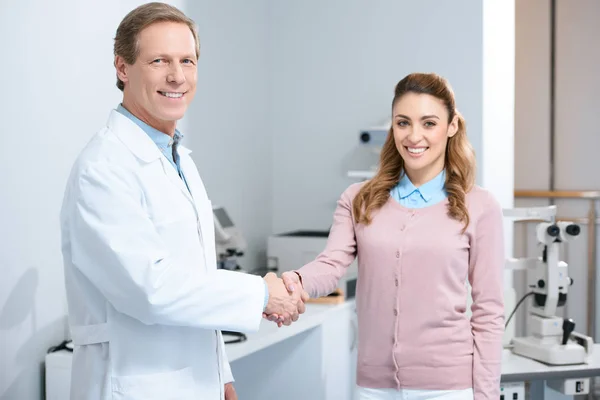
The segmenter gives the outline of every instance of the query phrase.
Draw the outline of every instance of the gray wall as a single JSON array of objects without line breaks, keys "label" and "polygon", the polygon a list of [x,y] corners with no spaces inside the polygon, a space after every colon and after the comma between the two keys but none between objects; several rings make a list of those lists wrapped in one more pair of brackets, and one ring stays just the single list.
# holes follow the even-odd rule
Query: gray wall
[{"label": "gray wall", "polygon": [[4,95],[0,99],[1,140],[0,161],[2,184],[0,199],[0,366],[0,400],[36,400],[42,398],[42,362],[48,348],[61,342],[66,336],[66,309],[58,216],[65,183],[74,158],[91,136],[106,122],[110,109],[119,103],[121,96],[115,85],[115,73],[112,64],[112,44],[117,25],[126,12],[144,2],[135,0],[111,0],[100,2],[80,2],[76,0],[61,0],[50,2],[40,0],[12,1],[0,2],[0,35],[5,56],[0,68]]},{"label": "gray wall", "polygon": [[301,2],[281,1],[271,2],[271,121],[273,140],[273,231],[278,232],[294,229],[327,229],[331,221],[335,203],[344,189],[355,180],[346,177],[346,170],[357,168],[353,165],[359,130],[380,122],[389,117],[394,85],[407,74],[416,71],[432,71],[446,76],[455,89],[458,105],[467,120],[470,137],[479,155],[481,147],[482,103],[482,8],[481,2],[465,1],[410,1],[382,0],[374,2],[355,0],[328,0],[326,8],[321,0],[309,0]]},{"label": "gray wall", "polygon": [[266,237],[270,234],[272,201],[271,186],[272,153],[271,148],[272,137],[269,113],[269,80],[271,69],[269,46],[270,28],[268,5],[267,0],[257,0],[250,2],[236,0],[212,1],[188,1],[187,12],[198,23],[201,46],[201,54],[198,66],[198,87],[195,100],[187,114],[186,120],[190,128],[187,134],[187,143],[193,151],[191,155],[196,163],[213,204],[225,206],[231,217],[248,241],[248,250],[240,263],[242,267],[251,270],[263,265],[265,257]]}]

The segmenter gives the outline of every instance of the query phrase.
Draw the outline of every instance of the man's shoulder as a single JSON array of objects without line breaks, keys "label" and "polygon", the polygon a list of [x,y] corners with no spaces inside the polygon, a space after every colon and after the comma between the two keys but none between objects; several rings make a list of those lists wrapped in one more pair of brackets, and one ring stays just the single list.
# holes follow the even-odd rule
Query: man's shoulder
[{"label": "man's shoulder", "polygon": [[136,166],[135,159],[128,149],[119,139],[109,126],[104,126],[93,134],[88,141],[83,147],[74,161],[72,171],[73,175],[79,175],[91,169],[107,166],[113,166],[119,168],[130,168]]}]

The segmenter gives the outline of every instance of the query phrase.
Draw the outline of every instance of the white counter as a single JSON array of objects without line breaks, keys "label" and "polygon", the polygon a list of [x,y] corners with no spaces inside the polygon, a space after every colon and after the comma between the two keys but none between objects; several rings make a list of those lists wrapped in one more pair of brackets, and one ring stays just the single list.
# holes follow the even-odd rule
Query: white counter
[{"label": "white counter", "polygon": [[[247,340],[240,343],[226,344],[226,351],[234,377],[236,389],[241,399],[263,399],[280,398],[282,388],[285,388],[285,400],[302,400],[311,399],[328,400],[351,399],[355,380],[356,337],[357,331],[353,300],[344,303],[332,305],[314,304],[307,304],[306,312],[292,325],[278,328],[276,324],[266,320],[262,321],[258,332],[247,334]],[[60,351],[46,355],[46,400],[64,400],[69,398],[72,352]]]},{"label": "white counter", "polygon": [[502,382],[510,382],[540,380],[547,380],[565,378],[580,378],[600,376],[600,344],[595,344],[592,352],[591,361],[587,364],[556,366],[552,366],[530,359],[520,356],[507,349],[503,350],[502,373]]},{"label": "white counter", "polygon": [[[350,300],[343,303],[331,305],[315,304],[307,304],[305,313],[300,316],[299,320],[293,323],[289,326],[283,326],[279,328],[275,323],[267,320],[262,321],[258,332],[247,334],[247,339],[245,342],[229,344],[226,345],[226,351],[229,361],[232,362],[264,349],[302,333],[319,326],[334,315],[343,310],[349,310],[353,311],[354,304],[354,300]],[[224,335],[226,341],[230,338]]]},{"label": "white counter", "polygon": [[[260,399],[279,398],[281,388],[286,388],[286,400],[322,399],[327,400],[352,399],[355,382],[357,325],[354,300],[345,303],[333,305],[308,304],[306,312],[292,325],[278,328],[276,324],[266,320],[261,321],[259,332],[248,334],[246,342],[226,344],[226,351],[236,381],[235,385],[241,399]],[[502,379],[504,383],[531,381],[541,382],[559,378],[600,376],[600,343],[594,347],[594,355],[591,363],[587,365],[563,366],[549,366],[517,355],[508,350],[503,352]],[[46,356],[47,377],[46,382],[55,394],[49,393],[46,400],[65,400],[70,382],[70,371],[71,353],[63,351]]]}]

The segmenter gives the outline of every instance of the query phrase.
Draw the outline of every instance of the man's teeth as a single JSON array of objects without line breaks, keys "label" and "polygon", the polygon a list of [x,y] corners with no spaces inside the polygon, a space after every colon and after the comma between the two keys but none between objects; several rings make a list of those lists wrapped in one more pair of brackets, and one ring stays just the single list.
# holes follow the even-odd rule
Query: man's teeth
[{"label": "man's teeth", "polygon": [[179,98],[183,96],[183,93],[176,93],[164,92],[160,92],[162,95],[171,98]]},{"label": "man's teeth", "polygon": [[427,148],[411,148],[407,147],[407,148],[410,153],[417,154],[423,153]]}]

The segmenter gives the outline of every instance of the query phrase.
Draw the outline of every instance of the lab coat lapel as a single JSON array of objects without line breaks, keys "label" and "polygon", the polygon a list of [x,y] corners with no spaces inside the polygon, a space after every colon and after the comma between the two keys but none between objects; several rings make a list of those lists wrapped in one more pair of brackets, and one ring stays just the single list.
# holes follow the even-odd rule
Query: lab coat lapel
[{"label": "lab coat lapel", "polygon": [[[171,163],[163,156],[161,159],[163,170],[173,185],[177,187],[187,199],[191,202],[195,209],[196,207],[194,200],[184,181],[179,175],[177,171]],[[198,211],[196,209],[196,214],[198,215]]]},{"label": "lab coat lapel", "polygon": [[204,248],[204,252],[206,264],[209,269],[216,268],[217,264],[215,245],[215,236],[212,203],[208,197],[206,190],[195,166],[189,155],[192,151],[181,145],[178,149],[180,156],[180,160],[181,168],[185,177],[195,203],[199,219],[199,230],[202,237]]}]

